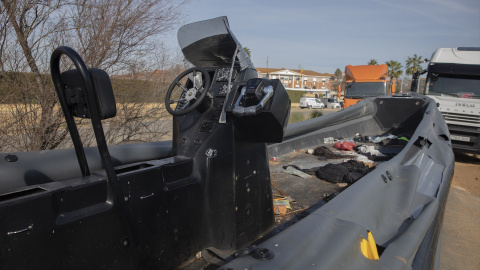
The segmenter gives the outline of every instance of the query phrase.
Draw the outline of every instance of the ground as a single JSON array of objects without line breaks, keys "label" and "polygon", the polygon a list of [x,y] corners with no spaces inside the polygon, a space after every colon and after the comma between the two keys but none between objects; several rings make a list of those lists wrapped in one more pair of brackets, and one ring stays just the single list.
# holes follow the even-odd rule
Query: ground
[{"label": "ground", "polygon": [[459,153],[455,153],[455,170],[447,202],[442,235],[442,241],[440,263],[440,270],[455,269],[480,269],[480,256],[478,255],[480,250],[480,157],[469,154]]}]

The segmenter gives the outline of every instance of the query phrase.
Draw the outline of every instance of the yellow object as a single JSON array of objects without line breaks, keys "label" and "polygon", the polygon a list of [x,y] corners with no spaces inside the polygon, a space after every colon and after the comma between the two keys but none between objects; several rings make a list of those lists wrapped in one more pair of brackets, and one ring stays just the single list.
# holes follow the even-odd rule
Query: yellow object
[{"label": "yellow object", "polygon": [[273,202],[274,207],[276,205],[283,205],[287,208],[285,209],[290,209],[291,211],[291,207],[289,201],[285,199],[274,199]]},{"label": "yellow object", "polygon": [[361,238],[361,250],[364,256],[369,259],[374,260],[379,260],[378,250],[377,249],[375,241],[371,232],[372,231],[368,231],[368,240]]},{"label": "yellow object", "polygon": [[287,209],[290,209],[291,211],[291,207],[289,201],[285,199],[274,199],[273,201],[274,209],[274,213],[277,215],[282,215],[287,213]]},{"label": "yellow object", "polygon": [[285,205],[274,205],[274,214],[277,215],[283,215],[287,213],[287,209]]}]

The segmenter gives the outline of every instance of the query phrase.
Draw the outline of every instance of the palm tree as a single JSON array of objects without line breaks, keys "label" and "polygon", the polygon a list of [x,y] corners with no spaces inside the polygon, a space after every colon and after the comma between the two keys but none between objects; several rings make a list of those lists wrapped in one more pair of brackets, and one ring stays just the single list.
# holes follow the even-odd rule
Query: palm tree
[{"label": "palm tree", "polygon": [[393,60],[389,60],[391,61],[387,61],[386,64],[388,67],[388,76],[390,76],[390,79],[391,85],[396,85],[397,78],[401,76],[403,73],[402,67],[401,63]]},{"label": "palm tree", "polygon": [[251,52],[249,48],[248,47],[244,47],[244,49],[247,54],[250,59],[251,57]]},{"label": "palm tree", "polygon": [[377,65],[378,64],[377,60],[373,59],[371,59],[368,63],[368,65]]},{"label": "palm tree", "polygon": [[408,75],[412,75],[416,72],[422,71],[424,69],[421,67],[422,61],[423,63],[422,56],[417,56],[415,53],[413,57],[408,57],[408,59],[406,61],[406,74]]}]

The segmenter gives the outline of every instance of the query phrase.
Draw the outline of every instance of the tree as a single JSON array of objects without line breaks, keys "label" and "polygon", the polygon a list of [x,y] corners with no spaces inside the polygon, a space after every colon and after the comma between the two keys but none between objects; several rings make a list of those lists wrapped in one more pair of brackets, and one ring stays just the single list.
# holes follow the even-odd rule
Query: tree
[{"label": "tree", "polygon": [[399,62],[392,60],[388,61],[387,60],[386,64],[388,67],[388,76],[390,77],[391,85],[396,85],[397,78],[401,76],[403,73],[402,66]]},{"label": "tree", "polygon": [[[166,64],[155,60],[165,59],[165,52],[159,40],[160,36],[181,23],[183,0],[134,0],[46,0],[42,1],[30,0],[1,0],[0,15],[0,87],[9,89],[11,94],[7,99],[13,100],[8,107],[10,115],[0,128],[0,148],[16,151],[53,149],[65,144],[65,140],[68,135],[49,74],[49,55],[56,46],[66,45],[78,51],[88,66],[104,69],[112,75],[133,70],[137,71],[141,65],[143,69]],[[132,84],[131,96],[143,97],[144,101],[133,106],[126,106],[124,111],[120,103],[118,116],[115,120],[123,119],[124,129],[117,129],[130,134],[121,139],[122,134],[116,133],[111,136],[111,141],[126,141],[139,140],[137,136],[132,135],[139,130],[140,122],[150,116],[146,111],[152,106],[144,106],[150,98],[142,94],[142,83]],[[62,70],[68,69],[72,64],[62,61]],[[116,97],[117,103],[122,102],[121,97]],[[115,89],[115,80],[111,79]],[[143,126],[143,130],[151,128]],[[131,129],[128,124],[136,127]],[[107,125],[109,129],[115,127]]]},{"label": "tree", "polygon": [[249,48],[248,47],[244,47],[244,49],[247,54],[250,59],[251,57],[251,52]]},{"label": "tree", "polygon": [[342,84],[343,80],[343,74],[342,72],[338,67],[335,71],[335,79],[332,83],[331,81],[331,87],[335,90],[337,90],[340,85]]},{"label": "tree", "polygon": [[[35,150],[54,149],[67,136],[67,130],[60,130],[62,117],[59,110],[55,110],[56,101],[54,92],[48,86],[48,77],[43,75],[39,62],[43,61],[42,56],[45,51],[43,46],[47,36],[56,32],[61,26],[61,21],[50,22],[49,18],[64,6],[58,1],[45,1],[41,6],[35,1],[14,1],[2,0],[2,19],[5,29],[1,38],[4,45],[4,49],[1,62],[10,66],[2,68],[17,69],[16,71],[30,71],[33,76],[33,82],[27,76],[19,76],[12,72],[12,76],[17,76],[12,81],[20,84],[19,89],[23,98],[21,104],[15,103],[11,111],[14,115],[14,125],[13,138],[19,138],[26,150]],[[11,134],[9,130],[1,132],[5,134]],[[16,40],[16,44],[10,40]],[[21,134],[17,137],[15,133]],[[26,137],[21,139],[22,135]]]},{"label": "tree", "polygon": [[377,60],[373,59],[371,59],[368,63],[368,65],[377,65],[378,64]]},{"label": "tree", "polygon": [[334,75],[335,73],[336,80],[341,80],[343,78],[343,74],[341,70],[338,68],[336,69]]},{"label": "tree", "polygon": [[415,53],[413,57],[408,57],[408,59],[406,61],[406,74],[408,75],[412,75],[416,72],[424,70],[423,69],[421,65],[423,61],[422,58],[422,56],[418,56]]}]

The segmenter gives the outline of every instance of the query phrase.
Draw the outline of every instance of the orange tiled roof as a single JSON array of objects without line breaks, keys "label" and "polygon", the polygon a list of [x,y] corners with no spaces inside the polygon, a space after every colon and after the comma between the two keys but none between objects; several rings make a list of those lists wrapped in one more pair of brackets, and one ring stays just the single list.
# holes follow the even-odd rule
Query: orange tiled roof
[{"label": "orange tiled roof", "polygon": [[[303,74],[305,75],[312,76],[317,76],[330,77],[335,76],[334,74],[324,73],[320,73],[315,71],[309,70],[303,70]],[[288,70],[284,68],[278,69],[280,68],[261,68],[257,67],[256,70],[260,73],[272,73],[277,71],[286,70]],[[301,73],[302,70],[294,69],[287,69],[293,72],[300,73]]]}]

